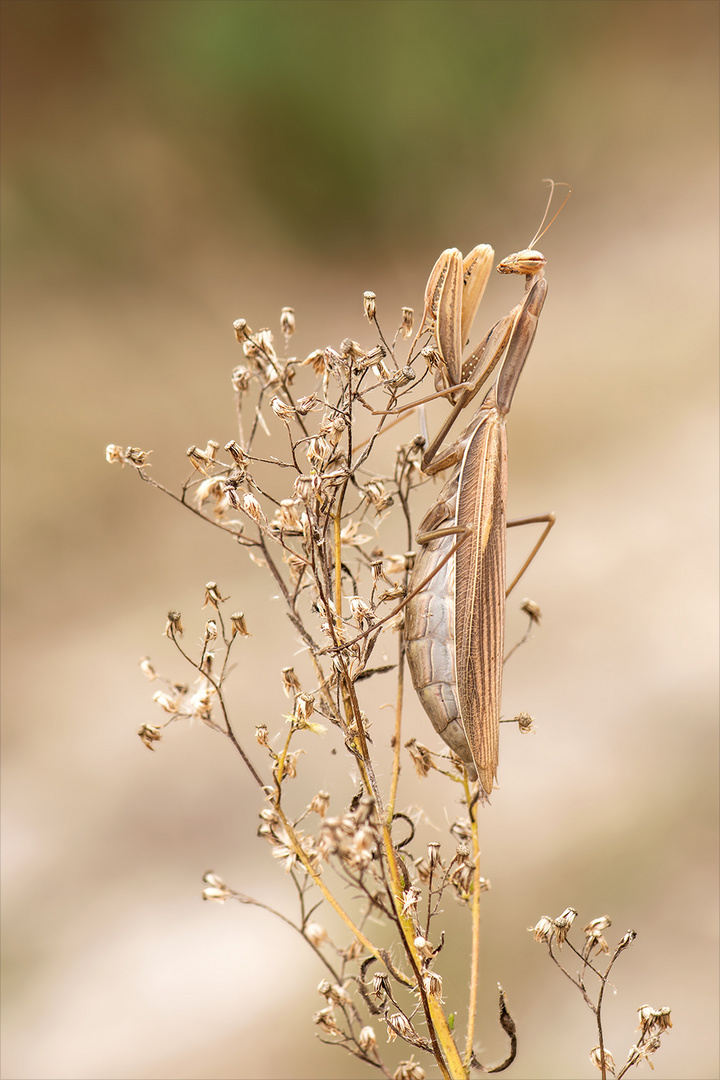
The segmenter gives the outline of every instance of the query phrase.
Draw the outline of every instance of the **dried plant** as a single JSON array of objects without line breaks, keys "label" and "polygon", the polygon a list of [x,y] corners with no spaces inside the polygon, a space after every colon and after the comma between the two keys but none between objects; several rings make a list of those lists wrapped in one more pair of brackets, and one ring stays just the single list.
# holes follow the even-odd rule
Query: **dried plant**
[{"label": "dried plant", "polygon": [[[364,310],[374,339],[366,348],[347,337],[338,348],[318,348],[301,359],[288,354],[296,316],[290,307],[281,311],[282,356],[269,329],[253,332],[243,318],[233,324],[244,358],[231,374],[238,422],[233,438],[187,449],[191,473],[177,494],[152,477],[146,450],[108,446],[106,459],[133,467],[141,479],[231,537],[258,571],[272,578],[305,656],[277,674],[292,705],[282,736],[280,717],[267,714],[256,727],[254,751],[243,742],[226,694],[232,659],[254,621],[239,611],[228,613],[226,591],[210,581],[204,591],[205,620],[198,649],[185,646],[182,614],[170,611],[165,632],[191,673],[192,681],[182,685],[160,676],[148,657],[140,662],[162,717],[137,732],[147,748],[154,751],[174,723],[195,719],[229,740],[259,790],[259,837],[295,885],[299,913],[294,920],[230,886],[215,871],[205,874],[203,898],[265,907],[303,937],[326,973],[318,988],[325,1005],[313,1016],[320,1040],[343,1048],[385,1076],[420,1080],[433,1062],[443,1077],[468,1077],[472,1069],[500,1072],[514,1061],[518,1040],[502,987],[498,1015],[509,1044],[505,1061],[481,1066],[473,1049],[476,1020],[481,896],[490,884],[481,876],[478,819],[483,807],[473,769],[446,749],[442,754],[401,735],[405,644],[402,629],[413,557],[412,491],[428,481],[419,468],[424,442],[419,436],[398,448],[391,469],[374,465],[383,433],[438,359],[431,342],[432,320],[425,319],[410,347],[414,311],[405,307],[392,341],[381,330],[375,293],[364,293]],[[401,764],[409,759],[421,779],[436,770],[462,802],[462,812],[450,826],[449,849],[416,840],[416,815],[397,808]],[[604,1076],[614,1068],[602,1038],[601,1007],[608,972],[631,938],[626,934],[602,974],[594,962],[606,948],[598,919],[586,929],[586,946],[578,953],[567,939],[570,909],[558,920],[541,920],[534,933],[552,949],[566,942],[581,960],[582,974],[570,977],[596,1015],[601,1044],[591,1054]],[[472,938],[464,1032],[456,1030],[457,1005],[445,1008],[441,952],[453,953],[453,942],[444,940],[443,913],[451,899],[467,908]],[[299,807],[292,783],[300,771],[311,777],[313,739],[327,738],[347,757],[357,781],[340,811],[331,811],[329,793],[320,791]],[[389,735],[363,703],[369,680],[391,671],[397,683],[394,727]],[[670,1015],[641,1009],[642,1036],[622,1071],[653,1053]],[[376,1029],[406,1045],[409,1057],[393,1067],[380,1050]],[[324,907],[334,912],[346,929],[343,942],[333,941],[318,912]],[[393,756],[387,785],[378,780],[377,749],[390,745]],[[403,554],[386,552],[382,535],[402,535]],[[590,972],[601,981],[595,1001],[585,986]],[[536,604],[523,602],[531,625],[540,621]],[[525,713],[515,719],[521,731],[530,730],[531,719]],[[379,643],[395,657],[375,660]]]}]

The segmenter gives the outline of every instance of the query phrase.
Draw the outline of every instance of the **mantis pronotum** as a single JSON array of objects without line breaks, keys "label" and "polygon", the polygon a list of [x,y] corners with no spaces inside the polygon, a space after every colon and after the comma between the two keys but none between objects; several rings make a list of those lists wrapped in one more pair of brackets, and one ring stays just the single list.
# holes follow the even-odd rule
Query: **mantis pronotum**
[{"label": "mantis pronotum", "polygon": [[[497,775],[503,660],[506,586],[505,551],[507,471],[505,422],[519,377],[532,344],[547,290],[544,256],[532,248],[540,233],[528,248],[505,259],[497,266],[500,272],[526,275],[526,292],[520,305],[498,322],[461,366],[461,353],[490,273],[494,254],[488,245],[477,246],[464,260],[457,248],[443,252],[430,275],[420,331],[432,326],[440,359],[437,381],[447,385],[456,406],[423,457],[422,468],[429,475],[454,464],[454,473],[421,523],[416,537],[421,548],[412,570],[406,616],[407,657],[415,689],[435,729],[466,764],[476,769],[484,791],[489,794]],[[506,351],[497,379],[458,441],[442,452],[438,448],[460,411],[468,404]],[[552,527],[554,516],[550,514],[508,524],[545,522],[545,530],[510,587],[514,586]]]}]

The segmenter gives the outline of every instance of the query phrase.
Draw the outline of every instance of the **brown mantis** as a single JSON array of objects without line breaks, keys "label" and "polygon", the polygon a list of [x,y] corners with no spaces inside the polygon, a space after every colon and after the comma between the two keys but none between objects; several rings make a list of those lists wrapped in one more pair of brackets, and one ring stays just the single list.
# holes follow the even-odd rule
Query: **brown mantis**
[{"label": "brown mantis", "polygon": [[[455,407],[422,458],[422,470],[429,475],[453,465],[454,472],[420,525],[416,538],[421,547],[410,576],[405,635],[412,682],[434,727],[455,753],[478,775],[484,791],[489,794],[497,777],[506,597],[534,557],[555,521],[552,514],[506,523],[507,459],[505,422],[522,369],[529,353],[546,295],[545,257],[532,247],[542,234],[540,230],[528,248],[501,261],[498,272],[524,274],[527,287],[522,302],[493,327],[463,364],[461,354],[492,268],[494,253],[488,245],[477,246],[464,260],[457,248],[443,252],[430,275],[425,296],[425,310],[418,334],[432,327],[439,357],[436,385],[444,383]],[[545,522],[545,529],[517,576],[506,591],[505,545],[507,525]],[[459,440],[442,452],[439,447],[456,418],[473,398],[505,353],[497,378]]]}]

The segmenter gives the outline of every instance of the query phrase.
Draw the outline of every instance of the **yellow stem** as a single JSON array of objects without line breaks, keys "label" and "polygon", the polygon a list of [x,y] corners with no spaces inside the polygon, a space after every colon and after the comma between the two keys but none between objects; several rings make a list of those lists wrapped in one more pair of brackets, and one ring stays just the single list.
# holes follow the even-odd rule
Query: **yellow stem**
[{"label": "yellow stem", "polygon": [[[477,1009],[477,1002],[479,983],[480,912],[480,856],[477,811],[477,803],[474,814],[470,811],[474,868],[473,875],[473,889],[471,909],[472,929],[471,964],[466,1045],[464,1060],[466,1066],[469,1070],[472,1055]],[[466,771],[464,775],[466,806],[471,807],[471,793]]]},{"label": "yellow stem", "polygon": [[[437,1062],[444,1080],[466,1080],[469,1074],[462,1061],[452,1036],[447,1020],[440,1004],[434,996],[428,994],[426,998],[435,1035],[444,1056],[437,1057]],[[403,892],[402,881],[389,829],[387,825],[382,828],[392,887],[392,893],[398,918],[407,947],[417,972],[422,970],[422,958],[415,947],[415,930],[411,919],[402,913],[403,905],[402,896]]]}]

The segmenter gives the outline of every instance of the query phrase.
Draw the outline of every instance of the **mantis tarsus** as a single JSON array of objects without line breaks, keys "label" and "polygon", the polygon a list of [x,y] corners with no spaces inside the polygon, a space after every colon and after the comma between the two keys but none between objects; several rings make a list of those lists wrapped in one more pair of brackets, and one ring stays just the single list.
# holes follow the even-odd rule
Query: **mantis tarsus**
[{"label": "mantis tarsus", "polygon": [[[454,473],[419,526],[417,541],[422,546],[412,569],[406,615],[407,656],[414,686],[435,729],[471,770],[476,768],[483,790],[489,794],[497,777],[506,595],[524,572],[555,521],[552,514],[506,523],[507,467],[506,420],[520,374],[529,353],[547,291],[544,256],[530,247],[503,260],[497,268],[502,273],[518,273],[526,276],[526,292],[520,304],[494,326],[463,365],[461,354],[491,270],[494,253],[486,244],[474,249],[464,260],[457,248],[443,252],[431,274],[426,291],[424,315],[419,332],[433,327],[439,358],[437,383],[449,387],[456,406],[422,458],[422,468],[428,475],[454,465]],[[544,531],[516,578],[506,591],[506,526],[545,522]],[[505,352],[498,376],[464,433],[445,451],[439,447],[455,419],[477,393]]]}]

